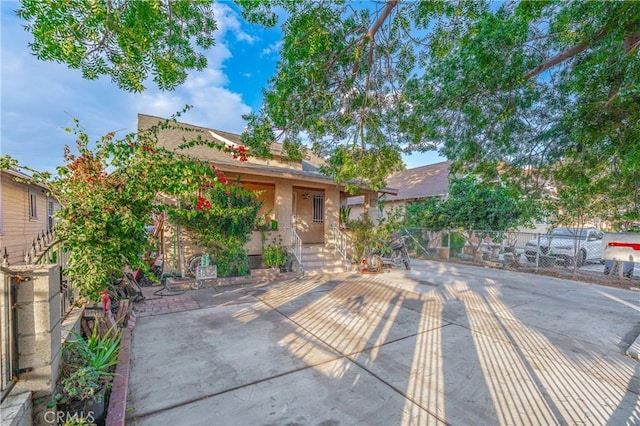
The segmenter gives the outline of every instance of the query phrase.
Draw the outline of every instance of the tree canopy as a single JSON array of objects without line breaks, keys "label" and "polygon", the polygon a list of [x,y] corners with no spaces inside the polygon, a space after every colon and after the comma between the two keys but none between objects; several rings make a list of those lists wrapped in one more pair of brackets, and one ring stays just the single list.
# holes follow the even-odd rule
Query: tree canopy
[{"label": "tree canopy", "polygon": [[[467,168],[493,179],[497,174],[524,182],[533,190],[550,177],[561,178],[564,163],[587,168],[597,161],[610,166],[620,174],[609,190],[637,194],[638,137],[640,133],[640,4],[635,2],[527,1],[495,3],[463,0],[450,2],[433,1],[356,3],[339,1],[246,1],[239,1],[248,21],[274,26],[276,6],[285,9],[288,17],[282,26],[284,43],[277,71],[265,92],[263,109],[248,117],[253,129],[278,128],[290,147],[300,142],[300,135],[308,136],[315,150],[331,159],[326,170],[339,180],[360,179],[379,187],[387,174],[400,166],[400,153],[438,149],[459,168]],[[608,175],[603,173],[589,176],[596,182]]]},{"label": "tree canopy", "polygon": [[[387,176],[402,167],[401,154],[434,150],[454,161],[454,170],[472,171],[491,179],[515,180],[534,193],[549,179],[559,186],[572,181],[575,168],[596,169],[583,174],[591,201],[622,197],[623,203],[615,215],[626,218],[639,217],[640,111],[640,3],[632,1],[531,0],[496,2],[472,0],[436,1],[430,0],[353,2],[341,0],[236,0],[246,21],[268,27],[282,24],[283,42],[277,70],[264,92],[263,108],[247,116],[249,131],[243,136],[255,154],[269,155],[268,144],[281,139],[289,158],[301,158],[303,142],[310,144],[315,152],[328,160],[324,171],[340,182],[364,181],[374,188],[382,187]],[[201,69],[207,64],[195,47],[208,48],[214,43],[210,33],[215,27],[211,0],[193,1],[184,0],[132,2],[123,0],[73,1],[64,2],[23,0],[19,13],[34,36],[33,51],[40,59],[60,61],[80,70],[90,79],[106,73],[126,90],[143,90],[142,82],[150,72],[161,89],[170,89],[184,81],[187,70]]]},{"label": "tree canopy", "polygon": [[437,198],[428,198],[420,202],[408,205],[406,209],[405,224],[410,227],[426,228],[432,230],[454,229],[470,231],[507,231],[528,222],[538,213],[537,209],[524,199],[514,190],[498,183],[489,183],[480,181],[473,176],[466,176],[451,179],[449,194],[446,200],[441,200]]},{"label": "tree canopy", "polygon": [[35,38],[29,46],[38,59],[65,63],[71,68],[81,69],[84,78],[95,79],[107,74],[121,89],[137,92],[144,91],[144,81],[151,75],[160,89],[169,90],[184,82],[189,70],[203,70],[207,65],[207,59],[197,48],[206,49],[214,45],[213,32],[216,28],[212,7],[213,0],[150,0],[140,1],[118,0],[68,0],[63,2],[55,0],[21,0],[21,6],[17,12],[18,16],[27,22],[25,27]]}]

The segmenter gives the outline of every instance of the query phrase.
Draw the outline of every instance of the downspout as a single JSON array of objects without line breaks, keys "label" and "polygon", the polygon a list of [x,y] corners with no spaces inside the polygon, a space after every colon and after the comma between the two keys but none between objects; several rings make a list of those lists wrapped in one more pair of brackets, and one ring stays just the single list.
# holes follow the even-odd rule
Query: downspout
[{"label": "downspout", "polygon": [[3,196],[3,185],[4,173],[0,172],[0,248],[1,250],[3,246],[2,244],[4,232],[3,234],[3,218],[4,220],[3,207],[4,203]]}]

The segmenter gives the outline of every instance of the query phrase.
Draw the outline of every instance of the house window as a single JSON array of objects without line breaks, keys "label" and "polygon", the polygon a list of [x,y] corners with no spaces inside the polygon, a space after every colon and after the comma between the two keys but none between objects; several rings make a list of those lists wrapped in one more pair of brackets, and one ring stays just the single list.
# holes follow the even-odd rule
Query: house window
[{"label": "house window", "polygon": [[53,226],[54,222],[54,201],[52,200],[48,200],[48,227],[49,231]]},{"label": "house window", "polygon": [[37,220],[37,193],[34,191],[29,191],[29,216],[30,220]]},{"label": "house window", "polygon": [[313,195],[313,223],[324,223],[324,195]]}]

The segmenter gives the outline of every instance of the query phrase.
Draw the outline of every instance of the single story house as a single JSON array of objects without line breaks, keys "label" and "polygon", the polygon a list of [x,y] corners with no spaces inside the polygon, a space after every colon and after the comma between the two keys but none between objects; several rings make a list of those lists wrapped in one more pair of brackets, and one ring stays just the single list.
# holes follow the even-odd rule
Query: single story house
[{"label": "single story house", "polygon": [[[443,199],[447,196],[449,188],[449,172],[451,161],[446,161],[404,170],[397,172],[388,178],[387,184],[389,187],[398,189],[396,194],[386,193],[381,193],[379,201],[383,208],[383,213],[388,213],[390,210],[399,208],[415,202],[420,202],[427,198],[431,198],[435,197]],[[364,198],[360,196],[348,198],[347,205],[351,208],[349,219],[356,219],[365,211]]]},{"label": "single story house", "polygon": [[[339,226],[339,209],[346,204],[348,196],[343,185],[336,184],[333,179],[322,174],[319,170],[322,160],[309,151],[302,161],[290,162],[283,160],[282,144],[273,143],[271,149],[272,159],[262,159],[249,155],[248,161],[242,162],[233,158],[232,154],[205,146],[197,146],[179,150],[179,146],[184,143],[183,139],[192,140],[199,136],[209,141],[230,146],[242,146],[241,135],[223,131],[178,122],[175,126],[160,130],[158,137],[158,144],[167,149],[180,152],[194,158],[211,162],[232,182],[239,181],[241,186],[252,191],[260,191],[259,197],[264,203],[260,213],[268,222],[277,221],[277,230],[270,232],[267,243],[279,234],[285,243],[294,244],[293,238],[299,238],[302,245],[328,245],[332,243],[333,228]],[[364,208],[369,209],[374,218],[377,213],[378,191],[372,191],[362,186],[361,191]],[[165,120],[159,117],[138,113],[138,130],[142,131]],[[257,230],[245,248],[250,256],[262,253],[262,236]],[[383,193],[394,195],[398,192],[388,187]],[[189,257],[189,250],[186,246],[183,257]],[[165,239],[171,237],[168,229]]]}]

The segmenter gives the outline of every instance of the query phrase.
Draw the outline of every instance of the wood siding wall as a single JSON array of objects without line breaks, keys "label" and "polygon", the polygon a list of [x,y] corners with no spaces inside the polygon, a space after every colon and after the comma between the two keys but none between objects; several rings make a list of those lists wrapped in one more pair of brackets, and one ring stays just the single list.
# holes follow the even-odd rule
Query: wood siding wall
[{"label": "wood siding wall", "polygon": [[[2,206],[1,210],[0,235],[0,256],[4,255],[5,247],[9,255],[9,263],[13,265],[24,263],[24,252],[30,250],[34,238],[43,231],[47,231],[49,218],[48,204],[50,199],[47,195],[46,190],[40,186],[32,185],[16,181],[14,177],[4,172],[0,172],[0,189]],[[36,219],[31,219],[30,214],[30,194],[34,194],[36,201]],[[54,200],[54,209],[60,209],[59,203]]]}]

